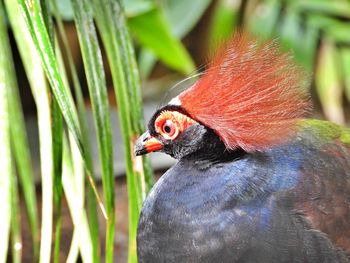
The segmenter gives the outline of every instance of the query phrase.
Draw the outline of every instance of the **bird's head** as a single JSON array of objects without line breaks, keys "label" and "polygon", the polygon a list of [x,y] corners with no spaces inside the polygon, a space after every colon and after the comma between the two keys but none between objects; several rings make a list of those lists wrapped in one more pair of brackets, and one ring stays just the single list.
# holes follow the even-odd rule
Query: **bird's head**
[{"label": "bird's head", "polygon": [[140,136],[135,146],[135,151],[136,155],[140,155],[156,151],[161,151],[168,154],[177,159],[196,153],[200,153],[210,157],[209,148],[212,156],[214,153],[219,154],[227,149],[223,143],[213,130],[207,127],[189,116],[189,115],[181,106],[169,104],[157,111],[151,119],[148,125],[148,129],[144,134]]},{"label": "bird's head", "polygon": [[275,42],[261,43],[246,34],[236,34],[215,56],[204,75],[192,86],[178,95],[165,106],[157,111],[150,120],[147,131],[138,139],[135,148],[136,156],[156,151],[162,151],[178,159],[193,154],[219,155],[228,152],[242,151],[247,152],[262,151],[287,141],[297,129],[297,122],[309,108],[309,97],[305,88],[305,77],[301,70],[293,63],[289,54],[281,53]]}]

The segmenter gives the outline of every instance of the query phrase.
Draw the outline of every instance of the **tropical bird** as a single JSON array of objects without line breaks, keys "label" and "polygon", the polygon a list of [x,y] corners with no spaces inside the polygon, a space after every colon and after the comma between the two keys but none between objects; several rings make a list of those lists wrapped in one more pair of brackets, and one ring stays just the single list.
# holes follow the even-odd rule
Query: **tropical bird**
[{"label": "tropical bird", "polygon": [[263,263],[286,262],[350,262],[350,130],[329,122],[302,118],[310,108],[309,96],[305,88],[305,74],[293,61],[290,54],[281,52],[275,41],[261,43],[247,34],[236,34],[224,47],[219,49],[203,76],[194,84],[174,98],[166,105],[155,112],[148,125],[148,129],[137,141],[135,147],[136,156],[159,150],[179,160],[156,183],[144,202],[139,221],[137,235],[137,250],[139,262],[259,262]]}]

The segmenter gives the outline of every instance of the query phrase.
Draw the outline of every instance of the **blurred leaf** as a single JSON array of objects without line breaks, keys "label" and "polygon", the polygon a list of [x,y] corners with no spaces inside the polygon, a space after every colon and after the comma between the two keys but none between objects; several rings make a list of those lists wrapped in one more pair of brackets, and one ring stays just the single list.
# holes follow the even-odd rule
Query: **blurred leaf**
[{"label": "blurred leaf", "polygon": [[350,19],[350,3],[347,1],[342,1],[314,0],[307,0],[309,1],[301,0],[288,0],[289,3],[298,8],[311,15],[314,13],[326,14],[327,15],[333,16],[338,16]]},{"label": "blurred leaf", "polygon": [[336,19],[329,17],[328,17],[321,15],[313,15],[308,18],[310,22],[309,22],[311,26],[313,26],[319,29],[324,33],[330,38],[337,42],[341,42],[346,44],[350,44],[350,34],[348,33],[350,29],[350,22],[342,22]]},{"label": "blurred leaf", "polygon": [[350,102],[350,49],[347,47],[340,50],[341,54],[342,64],[343,67],[342,68],[343,77],[345,85],[345,93],[348,101]]},{"label": "blurred leaf", "polygon": [[254,32],[256,34],[260,37],[267,38],[271,38],[275,32],[276,28],[278,24],[278,20],[282,5],[281,1],[277,0],[268,0],[266,1],[261,1],[259,5],[258,4],[254,10],[254,13],[250,14],[247,18],[247,25],[250,31]]},{"label": "blurred leaf", "polygon": [[21,260],[22,256],[22,247],[21,226],[20,203],[19,198],[20,196],[18,190],[16,177],[14,175],[10,177],[11,181],[11,232],[12,262],[15,263],[19,263],[23,260]]},{"label": "blurred leaf", "polygon": [[153,0],[123,0],[121,1],[125,11],[125,15],[128,17],[132,17],[137,16],[150,11],[151,10],[155,8],[155,4]]},{"label": "blurred leaf", "polygon": [[315,55],[316,57],[317,53],[319,31],[313,27],[310,27],[306,22],[306,27],[303,32],[303,34],[301,37],[300,42],[298,46],[298,52],[296,52],[296,60],[297,60],[310,72],[312,72],[314,67]]},{"label": "blurred leaf", "polygon": [[[57,1],[57,8],[62,19],[69,21],[73,20],[74,16],[74,12],[73,12],[71,0],[61,0]],[[55,8],[54,6],[53,8],[53,13],[56,13],[56,17],[57,15]]]},{"label": "blurred leaf", "polygon": [[10,64],[8,62],[13,60],[8,57],[10,50],[6,27],[5,24],[5,15],[2,2],[0,2],[0,50],[2,51],[0,54],[0,194],[2,203],[0,217],[0,231],[1,235],[0,242],[0,262],[7,262],[6,260],[8,252],[8,245],[11,222],[11,179],[14,175],[12,164],[13,160],[12,159],[10,145],[10,117],[8,95],[9,97],[8,89],[12,87],[8,77],[12,73]]},{"label": "blurred leaf", "polygon": [[318,35],[318,31],[313,30],[313,27],[309,27],[306,29],[301,27],[302,23],[300,15],[295,9],[286,7],[285,10],[285,14],[282,19],[280,29],[279,27],[280,43],[282,44],[282,48],[286,50],[293,50],[293,54],[295,59],[307,69],[312,71],[314,64],[314,55],[316,51],[317,47]]},{"label": "blurred leaf", "polygon": [[151,74],[153,68],[154,68],[156,61],[157,63],[157,58],[151,50],[147,48],[142,48],[139,53],[138,58],[138,65],[140,72],[140,74],[142,79],[147,79],[150,74]]},{"label": "blurred leaf", "polygon": [[229,38],[232,34],[237,22],[239,8],[241,3],[241,1],[220,0],[216,2],[215,8],[213,14],[211,18],[209,32],[210,40],[209,42],[210,46],[210,50],[214,48],[219,44]]},{"label": "blurred leaf", "polygon": [[298,15],[293,9],[287,9],[285,10],[285,14],[283,17],[283,21],[280,29],[281,41],[282,44],[285,49],[290,49],[288,48],[294,47],[298,45],[298,41],[300,41],[301,36],[300,27],[300,23]]},{"label": "blurred leaf", "polygon": [[341,86],[339,73],[338,68],[339,62],[334,45],[334,43],[329,40],[324,40],[321,46],[317,65],[316,70],[315,81],[316,87],[320,100],[323,110],[327,118],[335,123],[344,124],[345,121],[344,114],[342,107],[342,90]]},{"label": "blurred leaf", "polygon": [[159,8],[155,8],[151,10],[135,17],[130,17],[128,20],[128,26],[140,43],[154,52],[154,54],[158,56],[160,60],[170,67],[184,74],[188,74],[194,70],[195,68],[194,64],[190,56],[179,40],[174,37],[171,32],[170,27]]},{"label": "blurred leaf", "polygon": [[[18,86],[16,82],[16,78],[15,74],[11,74],[11,88],[9,90],[10,94],[9,98],[10,102],[11,122],[11,132],[14,155],[18,169],[19,180],[22,188],[26,209],[31,230],[33,249],[33,257],[34,261],[38,261],[39,241],[39,229],[37,215],[37,205],[36,201],[35,188],[28,142],[25,126],[25,122],[19,96]],[[17,42],[26,41],[24,38],[23,29],[25,29],[25,23],[21,15],[18,4],[10,0],[5,0],[6,7],[9,18],[16,41]],[[21,56],[23,53],[23,49],[26,49],[25,53],[27,53],[26,42],[18,46]],[[25,67],[30,62],[25,61]]]},{"label": "blurred leaf", "polygon": [[[182,0],[162,0],[163,5],[162,6],[165,12],[165,15],[170,25],[171,29],[173,33],[177,38],[182,39],[198,22],[211,2],[211,0],[196,0],[192,1]],[[148,77],[152,70],[154,66],[157,59],[155,55],[150,49],[146,48],[142,48],[140,52],[139,59],[139,66],[142,78],[144,79]]]},{"label": "blurred leaf", "polygon": [[[74,231],[72,235],[72,240],[70,246],[69,252],[67,258],[66,263],[75,263],[78,261],[79,253],[79,249],[80,235],[79,231],[76,230],[78,229],[74,229]],[[88,262],[90,261],[83,260],[83,262]],[[91,256],[90,258],[92,259]]]},{"label": "blurred leaf", "polygon": [[200,19],[209,5],[212,0],[194,0],[190,1],[184,0],[162,0],[164,11],[172,31],[175,36],[179,38],[183,38],[197,23]]},{"label": "blurred leaf", "polygon": [[[123,0],[123,5],[125,9],[125,13],[127,17],[131,17],[136,16],[149,11],[155,7],[155,3],[151,0]],[[71,21],[74,19],[74,14],[71,1],[69,0],[61,0],[57,2],[57,5],[59,13],[59,14],[64,20]]]}]

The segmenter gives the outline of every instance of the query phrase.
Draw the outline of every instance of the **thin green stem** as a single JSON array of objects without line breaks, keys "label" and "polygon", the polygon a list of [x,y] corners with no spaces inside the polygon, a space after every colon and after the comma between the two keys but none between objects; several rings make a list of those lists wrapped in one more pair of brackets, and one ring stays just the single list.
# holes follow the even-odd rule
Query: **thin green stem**
[{"label": "thin green stem", "polygon": [[0,50],[2,51],[0,54],[0,193],[2,205],[1,204],[0,223],[0,231],[1,235],[0,242],[0,262],[6,262],[8,252],[9,232],[10,234],[11,221],[11,179],[14,175],[12,162],[12,155],[10,145],[10,119],[8,99],[9,94],[8,90],[11,84],[9,81],[8,77],[11,72],[8,63],[9,59],[8,56],[10,48],[5,23],[5,15],[3,6],[0,0]]},{"label": "thin green stem", "polygon": [[[11,117],[11,139],[13,148],[13,152],[16,162],[18,170],[19,180],[23,194],[30,227],[32,236],[33,250],[33,257],[34,261],[38,261],[39,241],[39,226],[37,214],[37,205],[34,181],[28,142],[26,131],[24,118],[20,100],[17,82],[16,80],[14,67],[11,62],[7,65],[11,65],[13,74],[9,75],[11,83],[11,88],[9,88],[10,111]],[[8,16],[17,42],[19,41],[19,36],[22,36],[22,29],[25,25],[20,13],[20,10],[18,4],[12,0],[5,0],[6,7]],[[26,50],[26,54],[31,53]],[[11,57],[8,61],[12,61]]]},{"label": "thin green stem", "polygon": [[[68,63],[69,68],[72,78],[74,92],[77,104],[78,117],[80,124],[83,143],[85,147],[86,159],[86,166],[89,167],[88,171],[93,171],[93,167],[91,153],[91,148],[88,128],[87,115],[85,107],[84,101],[78,76],[76,68],[74,64],[73,58],[68,42],[66,34],[60,14],[57,5],[56,0],[52,0],[52,5],[53,11],[56,21],[59,33],[63,43],[64,52],[65,52]],[[87,191],[87,201],[90,231],[93,244],[93,262],[100,262],[99,253],[99,242],[98,237],[99,229],[96,200],[93,191],[93,190],[90,186]],[[92,174],[92,180],[94,177]]]},{"label": "thin green stem", "polygon": [[104,72],[101,52],[98,41],[97,35],[93,21],[92,9],[88,0],[79,1],[73,0],[72,2],[74,13],[74,18],[76,23],[79,41],[81,49],[87,80],[92,106],[97,137],[99,154],[102,170],[102,179],[107,216],[106,237],[106,262],[112,262],[113,260],[115,222],[114,199],[113,155],[111,129],[109,115],[109,109],[106,84]]}]

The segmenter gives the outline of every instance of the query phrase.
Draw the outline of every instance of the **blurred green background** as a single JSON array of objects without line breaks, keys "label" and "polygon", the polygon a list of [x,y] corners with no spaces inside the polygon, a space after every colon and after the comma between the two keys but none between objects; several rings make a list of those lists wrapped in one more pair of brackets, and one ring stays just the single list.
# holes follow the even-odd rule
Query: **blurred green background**
[{"label": "blurred green background", "polygon": [[282,49],[292,53],[296,60],[310,75],[309,87],[314,103],[312,117],[323,118],[345,125],[349,117],[347,113],[350,97],[350,0],[102,0],[0,0],[0,196],[2,200],[0,219],[0,262],[136,262],[136,232],[138,217],[142,203],[153,183],[174,161],[155,153],[151,159],[133,156],[133,143],[144,130],[145,122],[161,102],[166,102],[173,95],[170,89],[175,86],[174,92],[187,87],[196,80],[196,73],[204,70],[210,54],[236,30],[247,31],[261,39],[277,39]]}]

